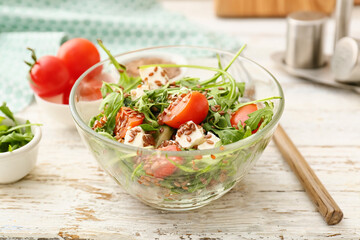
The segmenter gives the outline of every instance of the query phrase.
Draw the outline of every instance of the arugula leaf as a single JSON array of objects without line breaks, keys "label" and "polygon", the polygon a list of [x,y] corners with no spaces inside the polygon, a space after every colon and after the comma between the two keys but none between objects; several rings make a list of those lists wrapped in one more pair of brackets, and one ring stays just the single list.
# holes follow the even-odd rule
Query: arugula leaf
[{"label": "arugula leaf", "polygon": [[226,129],[221,129],[223,130],[214,129],[212,130],[214,133],[218,135],[224,145],[236,142],[242,139],[243,139],[243,134],[238,130],[234,128],[230,128]]},{"label": "arugula leaf", "polygon": [[262,122],[260,127],[263,128],[267,123],[271,121],[273,114],[273,107],[274,107],[272,102],[270,102],[270,104],[267,102],[265,102],[265,107],[261,108],[256,111],[251,113],[248,115],[249,117],[245,122],[246,126],[250,127],[252,131],[258,128],[260,126],[258,126],[261,120]]},{"label": "arugula leaf", "polygon": [[33,137],[33,136],[34,135],[25,133],[26,134],[22,134],[15,132],[11,132],[10,134],[1,136],[0,138],[0,142],[5,143],[18,142],[25,141],[29,142]]},{"label": "arugula leaf", "polygon": [[128,75],[126,71],[126,67],[118,62],[108,49],[105,47],[100,39],[98,39],[98,43],[100,46],[105,52],[108,55],[111,62],[117,70],[119,73],[120,77],[118,83],[125,91],[126,92],[136,87],[141,81],[142,80],[138,77],[132,77]]},{"label": "arugula leaf", "polygon": [[190,89],[194,89],[195,88],[199,85],[200,81],[199,83],[199,78],[186,77],[181,79],[176,83],[180,84],[181,87],[186,87]]},{"label": "arugula leaf", "polygon": [[147,131],[156,131],[159,129],[157,128],[156,128],[149,124],[140,124],[142,125],[138,125],[146,132]]},{"label": "arugula leaf", "polygon": [[[218,78],[224,74],[232,64],[238,57],[245,48],[246,46],[246,44],[244,44],[239,50],[228,64],[223,70],[221,67],[221,65],[219,55],[217,55],[220,69],[222,70],[220,73],[220,71],[211,78],[202,82],[202,84],[206,84],[208,83],[215,82]],[[225,75],[228,77],[228,76],[226,73]]]},{"label": "arugula leaf", "polygon": [[10,119],[17,125],[17,123],[16,119],[15,119],[13,114],[9,108],[7,106],[5,102],[4,101],[1,107],[0,105],[0,111],[2,111],[5,115],[7,117]]},{"label": "arugula leaf", "polygon": [[10,145],[8,147],[8,151],[11,152],[15,149]]},{"label": "arugula leaf", "polygon": [[115,127],[116,120],[116,116],[123,104],[123,99],[124,101],[123,95],[121,90],[120,93],[116,92],[113,92],[107,95],[105,99],[103,99],[101,106],[104,111],[105,116],[107,116],[107,120],[104,126],[104,129],[107,133],[112,134]]},{"label": "arugula leaf", "polygon": [[239,92],[241,98],[242,97],[243,97],[245,90],[245,82],[236,82],[236,86]]},{"label": "arugula leaf", "polygon": [[272,97],[256,100],[243,103],[240,103],[235,106],[234,105],[233,111],[235,111],[241,107],[252,104],[256,103],[263,102],[276,99],[281,99],[281,97],[277,96],[273,96],[275,97]]},{"label": "arugula leaf", "polygon": [[[201,66],[197,65],[188,65],[168,64],[152,64],[148,65],[143,65],[138,68],[142,69],[143,68],[154,67],[156,66],[165,68],[166,67],[180,67],[191,68],[207,70],[216,72],[220,74],[219,76],[222,75],[226,76],[229,81],[229,91],[227,94],[227,99],[226,103],[229,107],[237,100],[238,96],[237,92],[236,91],[236,82],[234,78],[227,72],[224,70],[212,67]],[[201,85],[204,85],[214,81],[206,81],[204,82],[200,82]]]},{"label": "arugula leaf", "polygon": [[207,131],[211,131],[215,133],[221,140],[224,145],[228,144],[241,140],[243,137],[244,133],[232,127],[230,127],[222,129],[213,128],[213,126],[209,123],[205,123],[203,126],[203,128]]},{"label": "arugula leaf", "polygon": [[133,171],[131,175],[131,180],[133,181],[135,177],[142,176],[140,175],[145,175],[145,172],[143,168],[143,163],[140,163]]},{"label": "arugula leaf", "polygon": [[31,128],[32,125],[38,125],[38,126],[41,124],[31,124],[29,120],[27,120],[25,126],[24,124],[25,129],[25,133],[31,134],[32,133]]},{"label": "arugula leaf", "polygon": [[31,126],[41,126],[41,124],[31,124],[28,120],[26,124],[24,124],[18,125],[10,128],[4,133],[9,133],[16,130],[20,129],[21,130],[25,129],[24,133],[29,133],[27,134],[31,133]]},{"label": "arugula leaf", "polygon": [[13,121],[15,126],[2,124],[5,117],[0,116],[0,152],[11,152],[25,145],[32,140],[34,136],[31,130],[31,126],[38,126],[41,124],[32,124],[28,121],[24,124],[18,124],[14,115],[4,102],[0,107],[0,111],[8,118]]},{"label": "arugula leaf", "polygon": [[[0,135],[1,135],[5,134],[9,127],[5,125],[0,125]],[[0,122],[1,124],[1,120]]]},{"label": "arugula leaf", "polygon": [[100,130],[99,134],[112,140],[115,140],[116,142],[116,138],[114,137],[110,134],[106,132],[101,132]]}]

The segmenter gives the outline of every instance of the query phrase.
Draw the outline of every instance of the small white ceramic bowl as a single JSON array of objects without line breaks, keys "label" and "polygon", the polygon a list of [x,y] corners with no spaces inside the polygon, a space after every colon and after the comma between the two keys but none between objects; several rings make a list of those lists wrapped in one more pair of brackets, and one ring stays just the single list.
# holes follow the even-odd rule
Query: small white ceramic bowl
[{"label": "small white ceramic bowl", "polygon": [[69,105],[65,104],[62,104],[62,95],[58,95],[54,97],[43,98],[38,96],[34,93],[36,101],[44,115],[45,115],[51,120],[65,126],[70,127],[75,127],[70,110]]},{"label": "small white ceramic bowl", "polygon": [[[0,153],[0,184],[4,184],[16,182],[26,176],[35,166],[37,158],[39,145],[40,140],[42,135],[40,126],[32,126],[32,131],[34,135],[33,139],[25,145],[11,152]],[[20,118],[16,118],[19,123],[25,123],[27,120]],[[5,119],[3,123],[10,123],[10,120]]]}]

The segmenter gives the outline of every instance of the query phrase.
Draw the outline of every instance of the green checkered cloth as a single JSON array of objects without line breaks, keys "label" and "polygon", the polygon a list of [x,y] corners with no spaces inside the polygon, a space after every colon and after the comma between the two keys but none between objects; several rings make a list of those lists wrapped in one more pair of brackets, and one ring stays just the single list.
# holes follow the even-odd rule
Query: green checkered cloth
[{"label": "green checkered cloth", "polygon": [[208,31],[187,20],[184,16],[167,11],[155,0],[108,0],[104,1],[96,0],[38,0],[34,1],[24,0],[0,0],[0,103],[4,101],[15,111],[20,111],[32,101],[32,92],[26,80],[28,68],[22,60],[30,60],[30,54],[25,48],[29,46],[35,49],[39,57],[43,55],[56,54],[59,45],[67,38],[81,37],[86,38],[94,42],[100,38],[113,54],[145,47],[164,45],[192,45],[214,47],[229,50],[237,50],[242,43],[223,34]]}]

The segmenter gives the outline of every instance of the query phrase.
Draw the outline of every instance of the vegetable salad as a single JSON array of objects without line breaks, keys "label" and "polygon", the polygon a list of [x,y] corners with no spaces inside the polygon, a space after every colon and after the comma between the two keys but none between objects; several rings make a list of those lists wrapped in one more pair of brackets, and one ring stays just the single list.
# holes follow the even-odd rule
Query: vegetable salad
[{"label": "vegetable salad", "polygon": [[[111,54],[100,41],[99,43],[109,56],[112,62],[121,75],[118,84],[104,82],[101,91],[103,98],[101,106],[102,111],[96,116],[92,118],[89,124],[92,129],[101,134],[122,143],[139,147],[144,147],[170,151],[179,151],[200,150],[213,148],[239,141],[259,131],[271,121],[273,114],[273,104],[270,100],[280,97],[275,97],[248,102],[241,102],[245,88],[245,83],[237,81],[226,71],[240,54],[244,47],[239,51],[226,67],[222,68],[220,60],[218,68],[190,65],[162,64],[144,65],[139,67],[139,77],[128,76],[125,66],[117,62]],[[190,76],[174,81],[169,78],[164,68],[179,68],[181,67],[203,69],[215,72],[214,76],[204,80]]]},{"label": "vegetable salad", "polygon": [[[227,71],[231,65],[240,54],[244,47],[240,49],[227,66],[223,67],[219,60],[218,68],[192,65],[160,64],[144,65],[139,67],[139,77],[128,76],[125,66],[117,62],[99,40],[100,45],[109,56],[112,63],[120,74],[118,83],[103,82],[101,89],[103,99],[100,107],[101,112],[90,120],[89,125],[96,132],[115,141],[125,144],[143,148],[148,148],[163,151],[190,151],[217,148],[224,150],[226,145],[236,142],[255,134],[263,128],[272,120],[274,105],[271,100],[281,98],[276,96],[270,98],[244,102],[242,98],[245,90],[245,83],[236,81]],[[111,160],[120,181],[124,186],[130,184],[129,190],[142,198],[149,198],[148,202],[170,201],[188,198],[197,197],[209,191],[222,191],[230,188],[245,174],[238,169],[248,169],[242,164],[250,164],[262,151],[268,141],[267,137],[254,145],[255,149],[237,150],[230,154],[204,155],[200,152],[194,157],[161,156],[136,154],[133,158],[119,155],[118,159]],[[190,76],[175,80],[170,79],[167,75],[165,68],[192,68],[213,71],[214,75],[208,79],[201,79]]]}]

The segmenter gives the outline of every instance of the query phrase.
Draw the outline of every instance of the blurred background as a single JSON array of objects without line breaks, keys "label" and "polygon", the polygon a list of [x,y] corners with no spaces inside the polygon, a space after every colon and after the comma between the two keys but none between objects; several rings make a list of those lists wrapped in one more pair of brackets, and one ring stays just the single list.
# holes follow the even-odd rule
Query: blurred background
[{"label": "blurred background", "polygon": [[[324,52],[331,54],[333,50],[335,24],[333,16],[336,0],[182,0],[109,0],[103,1],[95,0],[81,1],[63,0],[59,1],[41,0],[34,1],[20,0],[9,1],[5,0],[0,0],[0,63],[0,102],[6,99],[16,112],[21,110],[32,101],[32,93],[27,83],[24,79],[28,69],[23,60],[30,61],[30,55],[25,48],[29,46],[35,49],[39,56],[56,54],[59,45],[68,39],[79,37],[86,38],[94,42],[100,37],[106,45],[115,54],[127,51],[151,46],[168,45],[191,45],[213,47],[231,51],[236,51],[244,43],[249,43],[245,54],[255,60],[259,60],[266,65],[263,56],[259,51],[266,52],[285,49],[286,23],[286,16],[293,11],[306,10],[325,12],[329,17],[324,34],[325,41]],[[350,29],[353,36],[360,36],[355,26],[360,24],[358,18],[353,18]],[[353,16],[360,15],[360,8],[356,6],[353,10]],[[268,44],[262,44],[263,38],[268,39]],[[360,0],[355,0],[355,4],[359,4]],[[102,58],[106,57],[101,50]]]}]

